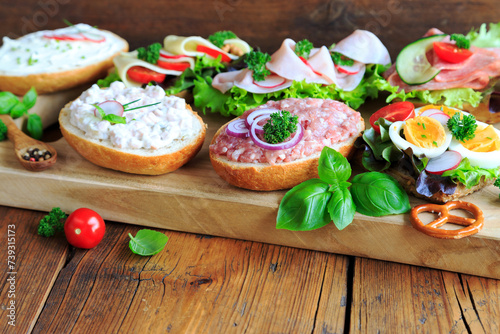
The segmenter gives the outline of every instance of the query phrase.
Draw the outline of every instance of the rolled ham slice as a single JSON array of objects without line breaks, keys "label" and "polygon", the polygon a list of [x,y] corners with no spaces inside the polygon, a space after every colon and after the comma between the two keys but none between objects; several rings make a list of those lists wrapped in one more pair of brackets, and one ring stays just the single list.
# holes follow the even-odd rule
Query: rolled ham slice
[{"label": "rolled ham slice", "polygon": [[255,82],[252,76],[253,72],[247,69],[242,69],[244,70],[220,73],[215,76],[212,82],[212,86],[224,93],[231,89],[234,85],[249,92],[261,94],[275,92],[290,87],[293,81],[286,79],[275,74],[272,74],[266,77],[264,81]]},{"label": "rolled ham slice", "polygon": [[391,63],[390,55],[387,49],[376,35],[369,31],[363,30],[355,30],[352,34],[342,40],[335,45],[332,51],[338,52],[345,56],[365,64],[376,64],[387,65]]}]

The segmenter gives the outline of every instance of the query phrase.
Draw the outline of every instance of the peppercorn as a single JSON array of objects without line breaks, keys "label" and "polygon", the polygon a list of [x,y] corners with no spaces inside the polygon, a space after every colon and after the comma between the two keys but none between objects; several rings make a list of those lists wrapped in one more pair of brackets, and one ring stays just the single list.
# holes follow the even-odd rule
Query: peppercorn
[{"label": "peppercorn", "polygon": [[23,154],[22,157],[25,160],[31,161],[33,162],[38,161],[42,161],[50,159],[52,156],[50,152],[46,150],[41,150],[35,147],[36,148],[29,148],[26,153]]}]

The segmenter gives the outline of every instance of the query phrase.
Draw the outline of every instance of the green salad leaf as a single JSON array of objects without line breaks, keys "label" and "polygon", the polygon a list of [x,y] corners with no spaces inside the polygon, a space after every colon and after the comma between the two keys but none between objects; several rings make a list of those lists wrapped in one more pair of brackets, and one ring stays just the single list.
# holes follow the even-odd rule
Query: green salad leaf
[{"label": "green salad leaf", "polygon": [[43,128],[41,118],[35,114],[29,114],[28,111],[36,104],[37,96],[36,89],[33,87],[20,99],[15,95],[10,92],[0,92],[0,114],[9,114],[13,119],[19,118],[25,115],[28,115],[28,124],[27,129],[30,136],[36,139],[41,139],[43,132]]},{"label": "green salad leaf", "polygon": [[496,179],[500,177],[500,170],[497,168],[490,168],[492,169],[477,167],[479,166],[471,166],[470,162],[468,158],[463,158],[458,167],[452,170],[446,171],[441,175],[444,177],[451,177],[454,182],[459,182],[464,184],[466,188],[470,188],[478,184],[483,176],[486,180],[491,179]]},{"label": "green salad leaf", "polygon": [[135,237],[129,233],[130,240],[129,243],[129,247],[133,253],[138,255],[145,256],[151,256],[156,254],[163,250],[169,238],[164,234],[160,232],[148,229],[142,229],[137,232]]},{"label": "green salad leaf", "polygon": [[481,25],[479,29],[472,29],[466,36],[471,40],[471,44],[477,47],[486,48],[500,48],[500,22],[498,23],[489,23],[488,25],[485,23]]}]

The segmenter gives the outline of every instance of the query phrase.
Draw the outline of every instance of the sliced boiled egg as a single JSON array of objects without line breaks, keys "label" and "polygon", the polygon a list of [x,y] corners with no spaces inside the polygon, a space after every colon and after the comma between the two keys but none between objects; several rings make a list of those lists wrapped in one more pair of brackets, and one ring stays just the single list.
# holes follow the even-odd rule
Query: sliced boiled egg
[{"label": "sliced boiled egg", "polygon": [[478,126],[475,133],[475,138],[462,142],[453,138],[450,144],[450,150],[454,150],[460,153],[464,157],[468,158],[472,166],[476,166],[484,168],[496,168],[500,166],[500,130],[492,126],[482,122],[477,121]]},{"label": "sliced boiled egg", "polygon": [[389,127],[389,136],[396,147],[401,150],[405,150],[412,147],[413,154],[419,158],[433,158],[438,156],[447,150],[452,139],[451,133],[436,119],[426,116],[418,116],[408,120],[395,122]]}]

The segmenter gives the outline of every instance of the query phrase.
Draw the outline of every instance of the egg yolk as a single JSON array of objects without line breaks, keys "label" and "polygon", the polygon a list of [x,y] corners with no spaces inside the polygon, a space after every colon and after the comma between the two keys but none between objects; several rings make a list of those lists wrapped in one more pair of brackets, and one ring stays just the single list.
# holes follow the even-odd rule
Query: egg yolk
[{"label": "egg yolk", "polygon": [[443,112],[451,117],[456,113],[461,111],[442,105],[427,105],[422,107],[421,107],[419,112],[420,114],[426,110],[431,109],[435,109],[439,110]]},{"label": "egg yolk", "polygon": [[500,150],[500,138],[495,130],[492,125],[476,129],[475,136],[474,138],[466,141],[462,144],[465,148],[471,151],[478,152],[491,152]]},{"label": "egg yolk", "polygon": [[420,116],[413,118],[406,121],[403,129],[406,141],[418,147],[431,149],[443,145],[446,139],[446,136],[444,128],[440,122],[433,118],[425,116]]}]

